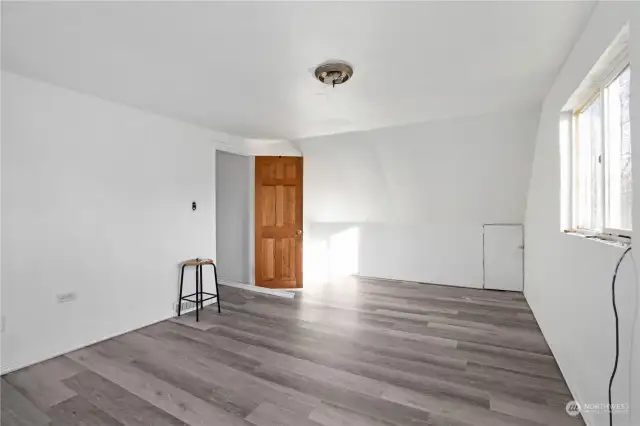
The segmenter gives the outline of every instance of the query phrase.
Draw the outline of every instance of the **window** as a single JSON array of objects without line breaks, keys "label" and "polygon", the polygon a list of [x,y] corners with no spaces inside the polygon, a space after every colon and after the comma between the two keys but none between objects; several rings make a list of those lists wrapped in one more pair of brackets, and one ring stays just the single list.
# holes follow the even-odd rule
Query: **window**
[{"label": "window", "polygon": [[607,114],[606,122],[608,135],[605,146],[605,196],[605,229],[620,230],[631,230],[632,218],[632,172],[630,120],[630,81],[631,73],[630,66],[626,67],[605,89],[605,110]]},{"label": "window", "polygon": [[573,111],[573,119],[571,167],[572,173],[571,194],[571,227],[575,230],[589,231],[604,234],[631,236],[632,218],[632,171],[630,121],[630,88],[631,70],[628,60],[622,60],[607,77],[598,81],[588,101]]}]

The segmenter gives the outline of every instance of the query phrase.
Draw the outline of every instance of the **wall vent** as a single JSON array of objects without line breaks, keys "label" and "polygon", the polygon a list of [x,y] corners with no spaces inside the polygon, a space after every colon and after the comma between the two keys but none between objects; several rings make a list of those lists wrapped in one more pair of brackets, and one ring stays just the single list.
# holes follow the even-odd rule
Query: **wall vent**
[{"label": "wall vent", "polygon": [[[183,300],[181,304],[181,314],[183,314],[195,309],[196,304],[193,302],[189,301],[185,301]],[[204,302],[205,309],[208,305],[216,303],[216,299],[212,299]],[[177,316],[178,308],[178,303],[174,302],[173,309],[174,312]]]}]

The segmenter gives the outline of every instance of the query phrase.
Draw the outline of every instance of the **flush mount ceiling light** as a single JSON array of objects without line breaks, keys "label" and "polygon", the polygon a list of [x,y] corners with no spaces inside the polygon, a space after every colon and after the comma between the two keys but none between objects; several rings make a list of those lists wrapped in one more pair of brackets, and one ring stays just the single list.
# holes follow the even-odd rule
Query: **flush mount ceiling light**
[{"label": "flush mount ceiling light", "polygon": [[335,85],[344,83],[352,77],[353,73],[352,67],[343,62],[329,62],[331,63],[326,63],[319,66],[315,69],[315,77],[321,82],[335,87]]}]

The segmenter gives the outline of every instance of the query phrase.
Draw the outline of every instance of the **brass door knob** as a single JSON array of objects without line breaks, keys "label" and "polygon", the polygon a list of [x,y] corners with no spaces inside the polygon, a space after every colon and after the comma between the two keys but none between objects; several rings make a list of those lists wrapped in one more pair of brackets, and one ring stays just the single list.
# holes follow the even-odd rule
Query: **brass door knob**
[{"label": "brass door knob", "polygon": [[303,231],[301,230],[297,230],[296,233],[297,236],[302,235]]}]

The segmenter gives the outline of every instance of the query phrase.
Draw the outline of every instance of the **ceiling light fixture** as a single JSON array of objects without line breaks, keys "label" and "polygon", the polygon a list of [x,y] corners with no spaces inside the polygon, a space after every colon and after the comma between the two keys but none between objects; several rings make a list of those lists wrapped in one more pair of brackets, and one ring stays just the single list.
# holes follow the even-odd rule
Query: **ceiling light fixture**
[{"label": "ceiling light fixture", "polygon": [[351,79],[353,72],[353,68],[349,65],[343,62],[328,62],[330,63],[325,63],[319,66],[315,69],[315,77],[323,83],[334,86],[338,84],[342,84]]}]

